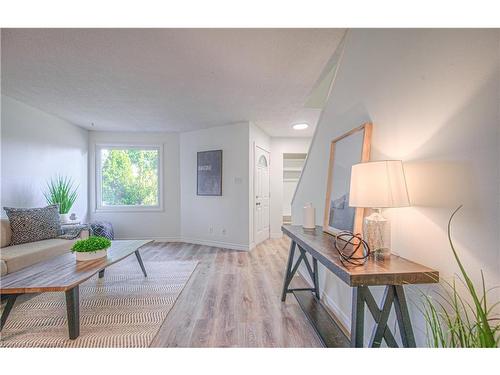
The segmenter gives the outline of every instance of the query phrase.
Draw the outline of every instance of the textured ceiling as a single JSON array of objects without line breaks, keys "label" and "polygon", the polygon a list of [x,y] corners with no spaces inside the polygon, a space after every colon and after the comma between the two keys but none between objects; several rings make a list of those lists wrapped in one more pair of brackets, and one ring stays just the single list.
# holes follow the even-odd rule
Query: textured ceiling
[{"label": "textured ceiling", "polygon": [[[272,136],[311,136],[319,114],[317,110],[302,108],[327,62],[334,52],[343,34],[341,29],[3,29],[1,50],[2,88],[3,93],[89,129],[125,131],[185,131],[252,120]],[[291,130],[291,124],[306,121],[312,125],[310,129],[300,132]]]}]

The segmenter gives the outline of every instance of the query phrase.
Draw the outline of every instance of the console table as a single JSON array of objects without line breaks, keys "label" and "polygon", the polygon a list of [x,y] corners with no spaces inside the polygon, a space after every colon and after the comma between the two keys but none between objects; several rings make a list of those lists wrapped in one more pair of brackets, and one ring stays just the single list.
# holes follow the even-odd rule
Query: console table
[{"label": "console table", "polygon": [[[379,347],[384,339],[388,347],[399,347],[388,325],[388,320],[392,307],[394,307],[403,347],[415,347],[415,340],[404,292],[403,284],[416,284],[437,283],[440,275],[437,271],[395,255],[383,260],[370,257],[364,265],[356,266],[344,266],[334,246],[334,236],[324,233],[320,225],[313,229],[304,229],[300,226],[284,225],[281,230],[292,240],[285,275],[281,301],[285,301],[288,293],[293,293],[311,323],[326,347],[364,347],[365,304],[376,322],[369,341],[369,347]],[[318,262],[332,272],[343,282],[352,288],[352,307],[350,336],[345,334],[343,330],[327,311],[319,300],[320,294],[318,276]],[[304,263],[313,283],[313,288],[289,288],[292,279],[301,263]],[[368,287],[384,285],[385,289],[380,308]],[[294,257],[298,247],[298,258],[294,265]],[[307,257],[306,253],[312,257],[312,267]]]}]

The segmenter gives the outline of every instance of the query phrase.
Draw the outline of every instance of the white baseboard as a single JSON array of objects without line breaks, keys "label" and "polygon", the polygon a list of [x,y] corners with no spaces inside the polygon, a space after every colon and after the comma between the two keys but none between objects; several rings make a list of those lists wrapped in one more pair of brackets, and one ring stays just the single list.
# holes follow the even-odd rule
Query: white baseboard
[{"label": "white baseboard", "polygon": [[176,236],[158,237],[150,237],[144,236],[146,237],[120,237],[115,239],[120,240],[152,240],[156,242],[182,242],[180,238]]},{"label": "white baseboard", "polygon": [[321,293],[320,294],[321,299],[330,310],[334,313],[336,317],[344,326],[347,330],[351,325],[351,320],[349,316],[343,311],[340,308],[325,292]]},{"label": "white baseboard", "polygon": [[[320,290],[320,299],[343,325],[347,330],[351,324],[351,318],[345,312],[341,310],[339,306],[332,300],[330,296],[323,291],[322,293]],[[312,283],[309,279],[309,275],[303,270],[299,266],[298,272],[309,285],[310,287],[314,287]]]},{"label": "white baseboard", "polygon": [[281,232],[275,232],[277,233],[271,233],[270,236],[272,239],[281,239],[283,237],[283,233]]},{"label": "white baseboard", "polygon": [[148,239],[153,240],[156,242],[178,242],[194,244],[216,247],[229,249],[233,250],[248,251],[256,246],[253,244],[247,245],[216,241],[191,238],[180,237],[176,237],[172,236],[173,237],[125,237],[115,238],[118,240],[139,240]]},{"label": "white baseboard", "polygon": [[230,243],[229,242],[225,242],[209,240],[183,237],[180,241],[181,242],[196,244],[215,247],[224,248],[233,250],[248,251],[251,249],[250,245]]}]

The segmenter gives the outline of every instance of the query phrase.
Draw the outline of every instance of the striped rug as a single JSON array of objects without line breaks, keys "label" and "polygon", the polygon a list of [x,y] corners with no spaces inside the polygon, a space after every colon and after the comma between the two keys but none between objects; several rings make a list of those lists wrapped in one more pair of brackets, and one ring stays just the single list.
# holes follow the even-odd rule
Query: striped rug
[{"label": "striped rug", "polygon": [[64,292],[43,293],[23,303],[16,303],[0,336],[0,347],[148,347],[195,269],[198,262],[187,261],[181,262],[144,262],[149,277],[144,277],[135,258],[130,257],[106,269],[105,277],[101,279],[96,276],[80,285],[80,336],[74,340],[69,340],[68,333]]}]

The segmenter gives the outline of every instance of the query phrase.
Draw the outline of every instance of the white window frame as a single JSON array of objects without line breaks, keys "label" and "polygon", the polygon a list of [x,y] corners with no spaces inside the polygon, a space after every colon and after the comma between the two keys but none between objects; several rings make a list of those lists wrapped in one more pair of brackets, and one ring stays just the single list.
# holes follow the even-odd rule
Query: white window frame
[{"label": "white window frame", "polygon": [[[163,211],[163,204],[164,200],[163,193],[163,144],[132,144],[128,143],[112,144],[106,143],[108,144],[95,144],[95,182],[96,212],[140,212]],[[102,169],[101,150],[104,149],[114,149],[123,150],[128,149],[151,150],[158,150],[158,204],[146,206],[120,205],[106,206],[102,204]]]}]

